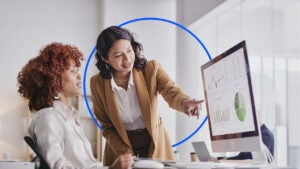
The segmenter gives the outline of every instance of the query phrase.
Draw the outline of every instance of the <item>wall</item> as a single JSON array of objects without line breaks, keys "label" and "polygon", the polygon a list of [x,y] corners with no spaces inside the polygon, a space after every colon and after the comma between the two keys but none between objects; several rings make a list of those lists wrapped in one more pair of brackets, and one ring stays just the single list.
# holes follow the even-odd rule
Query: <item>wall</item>
[{"label": "wall", "polygon": [[177,21],[183,25],[187,26],[192,24],[192,23],[196,21],[212,10],[216,7],[226,1],[224,0],[181,0],[177,0]]},{"label": "wall", "polygon": [[100,4],[98,0],[83,1],[77,0],[67,0],[63,1],[55,0],[47,0],[43,1],[33,0],[24,1],[16,0],[0,1],[0,23],[1,21],[0,34],[1,38],[0,43],[1,48],[0,53],[0,71],[1,81],[0,94],[0,159],[4,153],[8,153],[11,158],[16,159],[25,159],[26,147],[23,138],[27,131],[26,111],[27,111],[24,101],[17,93],[17,83],[16,78],[23,65],[31,58],[36,56],[41,48],[45,45],[54,41],[58,41],[78,46],[85,56],[88,56],[96,40],[101,22]]},{"label": "wall", "polygon": [[[200,69],[201,65],[209,60],[204,48],[199,44],[199,42],[188,33],[180,29],[178,29],[176,33],[177,39],[177,73],[176,73],[178,85],[191,97],[197,99],[204,99],[202,84],[201,79],[201,73]],[[191,144],[193,141],[197,141],[201,140],[209,142],[210,138],[209,134],[208,123],[204,123],[203,127],[199,130],[193,135],[192,135],[200,125],[203,121],[207,114],[205,110],[205,104],[202,104],[202,110],[200,114],[200,118],[196,119],[192,117],[189,117],[181,113],[177,113],[176,122],[177,125],[176,128],[177,133],[176,138],[177,142],[184,142],[176,148],[180,155],[180,160],[186,161],[190,161],[190,153],[195,151],[194,150]],[[183,0],[177,0],[177,22],[185,26],[191,31],[196,34],[195,30],[190,29],[190,25],[201,18],[207,13],[223,3],[223,0],[191,0],[187,1]],[[197,35],[209,52],[211,52],[211,47],[214,46],[210,44],[205,37]],[[190,137],[187,141],[183,141],[189,137]],[[207,146],[210,147],[210,144]]]}]

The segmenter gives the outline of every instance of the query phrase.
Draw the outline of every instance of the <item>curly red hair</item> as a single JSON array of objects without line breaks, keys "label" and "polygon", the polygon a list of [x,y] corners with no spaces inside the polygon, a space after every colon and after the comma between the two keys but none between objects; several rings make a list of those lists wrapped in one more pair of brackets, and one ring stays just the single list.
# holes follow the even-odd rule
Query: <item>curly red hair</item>
[{"label": "curly red hair", "polygon": [[56,42],[54,42],[41,49],[39,55],[28,62],[22,69],[18,74],[17,80],[18,80],[19,87],[18,91],[20,95],[28,99],[29,101],[28,105],[30,110],[40,110],[40,109],[53,106],[54,97],[62,88],[62,73],[69,68],[72,61],[75,63],[76,67],[80,67],[83,59],[83,55],[77,47]]}]

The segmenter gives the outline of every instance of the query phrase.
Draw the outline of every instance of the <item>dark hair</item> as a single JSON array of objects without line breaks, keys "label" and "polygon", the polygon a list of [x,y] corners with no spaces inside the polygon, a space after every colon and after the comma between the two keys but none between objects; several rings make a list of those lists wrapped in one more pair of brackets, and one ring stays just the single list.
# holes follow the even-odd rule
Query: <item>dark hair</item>
[{"label": "dark hair", "polygon": [[70,67],[71,61],[75,62],[76,67],[80,67],[81,63],[83,59],[83,54],[79,51],[77,47],[62,44],[62,43],[55,42],[48,45],[41,50],[38,56],[30,60],[22,69],[18,74],[17,80],[18,80],[19,87],[18,91],[20,95],[28,99],[29,101],[28,105],[30,110],[40,110],[40,109],[53,106],[54,97],[62,88],[62,73]]},{"label": "dark hair", "polygon": [[135,58],[134,67],[139,70],[143,70],[145,66],[147,60],[146,59],[141,57],[141,52],[143,48],[141,44],[135,40],[132,34],[127,30],[123,28],[116,26],[111,26],[102,31],[98,37],[96,47],[97,50],[96,55],[97,62],[96,65],[98,69],[100,72],[100,74],[103,78],[110,79],[112,78],[112,74],[113,68],[108,64],[102,60],[102,57],[106,59],[108,59],[108,54],[110,49],[115,41],[122,39],[124,39],[130,41],[130,42],[135,54]]}]

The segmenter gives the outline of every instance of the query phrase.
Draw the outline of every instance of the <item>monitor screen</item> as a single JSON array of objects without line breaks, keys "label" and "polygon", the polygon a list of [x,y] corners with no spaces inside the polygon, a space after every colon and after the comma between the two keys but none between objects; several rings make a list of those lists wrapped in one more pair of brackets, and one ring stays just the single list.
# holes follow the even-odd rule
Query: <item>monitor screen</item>
[{"label": "monitor screen", "polygon": [[206,107],[212,144],[212,148],[214,152],[225,152],[248,151],[256,151],[260,149],[260,140],[257,122],[257,118],[254,103],[248,59],[246,47],[246,42],[243,41],[201,66],[201,70],[204,89],[204,93],[206,102]]}]

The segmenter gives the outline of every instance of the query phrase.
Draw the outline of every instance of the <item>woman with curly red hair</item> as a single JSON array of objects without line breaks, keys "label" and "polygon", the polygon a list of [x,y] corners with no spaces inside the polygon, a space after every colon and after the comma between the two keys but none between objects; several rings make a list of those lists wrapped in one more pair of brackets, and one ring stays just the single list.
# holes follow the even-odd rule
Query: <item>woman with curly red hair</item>
[{"label": "woman with curly red hair", "polygon": [[[29,133],[37,145],[42,155],[50,167],[55,169],[70,168],[97,168],[102,166],[95,159],[92,152],[91,146],[80,124],[79,117],[79,113],[71,104],[71,98],[80,94],[82,85],[81,78],[79,71],[80,66],[83,59],[83,55],[76,47],[55,42],[48,45],[41,50],[38,56],[32,59],[26,64],[18,75],[19,90],[18,91],[21,95],[29,100],[28,105],[30,110],[36,112],[33,118],[29,129]],[[116,168],[129,168],[132,164],[132,157],[129,155],[121,155],[112,166]]]}]

